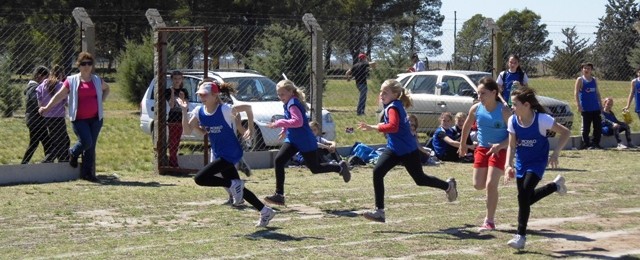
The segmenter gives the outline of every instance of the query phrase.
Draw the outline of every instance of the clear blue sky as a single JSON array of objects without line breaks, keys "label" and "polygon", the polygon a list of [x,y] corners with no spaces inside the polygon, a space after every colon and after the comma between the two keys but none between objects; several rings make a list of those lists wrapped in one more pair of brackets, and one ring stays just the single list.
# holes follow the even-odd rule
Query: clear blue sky
[{"label": "clear blue sky", "polygon": [[445,16],[442,27],[443,35],[440,39],[442,42],[444,54],[440,56],[430,58],[437,60],[443,59],[449,60],[453,51],[454,24],[456,23],[454,19],[454,11],[456,11],[457,23],[457,30],[459,31],[463,23],[476,14],[482,14],[483,16],[492,18],[497,21],[503,15],[511,10],[521,11],[525,8],[533,11],[541,17],[541,23],[547,24],[547,29],[549,33],[548,38],[553,41],[553,46],[562,46],[562,42],[565,38],[560,31],[564,28],[575,26],[580,38],[584,38],[589,39],[591,43],[594,37],[593,33],[597,31],[598,19],[605,15],[605,10],[606,0],[584,0],[580,1],[568,0],[484,0],[477,1],[461,0],[442,0],[441,14]]}]

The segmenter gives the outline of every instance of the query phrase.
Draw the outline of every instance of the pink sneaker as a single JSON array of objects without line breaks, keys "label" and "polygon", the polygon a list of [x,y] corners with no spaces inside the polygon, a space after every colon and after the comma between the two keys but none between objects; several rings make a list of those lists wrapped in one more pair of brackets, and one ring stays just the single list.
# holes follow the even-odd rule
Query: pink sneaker
[{"label": "pink sneaker", "polygon": [[490,222],[484,222],[482,226],[478,229],[479,232],[488,231],[492,231],[496,229],[495,226],[495,224]]}]

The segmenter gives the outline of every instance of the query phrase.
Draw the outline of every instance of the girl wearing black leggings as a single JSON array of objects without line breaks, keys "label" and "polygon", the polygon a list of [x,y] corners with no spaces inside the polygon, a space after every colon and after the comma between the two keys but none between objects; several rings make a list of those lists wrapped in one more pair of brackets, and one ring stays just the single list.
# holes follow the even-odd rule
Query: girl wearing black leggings
[{"label": "girl wearing black leggings", "polygon": [[264,198],[267,203],[279,205],[285,205],[284,189],[285,175],[285,167],[290,158],[299,151],[303,157],[305,164],[314,174],[332,172],[338,172],[343,178],[344,182],[350,182],[351,176],[348,165],[344,160],[338,164],[324,163],[320,163],[317,141],[309,125],[308,119],[306,116],[306,104],[301,102],[305,100],[304,92],[300,91],[291,80],[283,80],[277,83],[277,94],[279,98],[284,104],[284,119],[280,119],[267,125],[270,128],[282,128],[283,130],[279,136],[284,142],[275,158],[276,189],[275,194]]},{"label": "girl wearing black leggings", "polygon": [[[203,104],[195,108],[189,118],[188,111],[188,101],[178,97],[177,101],[182,110],[182,123],[184,134],[189,134],[194,130],[202,134],[207,134],[212,147],[213,153],[215,159],[198,172],[194,178],[196,183],[201,186],[229,188],[231,194],[233,198],[233,204],[238,206],[244,199],[260,212],[260,218],[256,226],[265,227],[274,216],[275,211],[261,202],[252,192],[244,187],[244,182],[240,179],[235,166],[242,158],[243,151],[232,127],[232,123],[236,115],[240,112],[246,112],[250,129],[244,132],[244,138],[250,137],[253,126],[253,114],[250,105],[232,105],[222,102],[219,95],[221,92],[228,93],[233,90],[229,83],[220,84],[216,82],[205,82],[201,83],[197,92]],[[216,176],[221,173],[222,177]]]},{"label": "girl wearing black leggings", "polygon": [[[554,118],[547,114],[536,98],[535,91],[529,88],[522,88],[513,91],[511,95],[513,114],[508,120],[509,144],[507,150],[507,156],[505,164],[505,182],[515,175],[517,179],[518,199],[519,210],[518,215],[518,225],[517,234],[506,244],[517,249],[524,249],[526,241],[526,229],[530,214],[530,207],[539,200],[555,192],[562,195],[566,193],[565,178],[558,174],[554,181],[536,189],[537,185],[541,180],[548,164],[553,168],[557,167],[560,149],[565,146],[569,138],[570,132],[567,128],[557,123]],[[546,136],[547,129],[560,134],[559,141],[550,157],[549,155],[549,142]],[[515,164],[513,163],[515,154]]]},{"label": "girl wearing black leggings", "polygon": [[362,215],[367,219],[379,222],[385,222],[384,199],[384,177],[391,169],[400,163],[404,165],[406,169],[417,185],[422,186],[427,186],[441,189],[445,191],[449,202],[455,201],[457,198],[456,180],[450,177],[446,182],[434,177],[424,174],[420,159],[420,154],[415,139],[411,134],[411,130],[405,107],[411,107],[411,101],[399,82],[395,80],[387,80],[382,84],[379,96],[384,106],[384,122],[377,125],[369,125],[363,122],[359,123],[358,128],[365,131],[372,130],[376,130],[386,134],[387,140],[387,145],[384,151],[378,159],[373,171],[373,178],[376,209]]}]

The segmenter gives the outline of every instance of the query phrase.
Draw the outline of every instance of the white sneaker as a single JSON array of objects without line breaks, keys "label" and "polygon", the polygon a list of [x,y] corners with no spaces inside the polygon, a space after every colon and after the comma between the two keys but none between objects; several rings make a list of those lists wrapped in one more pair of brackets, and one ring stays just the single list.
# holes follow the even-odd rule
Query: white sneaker
[{"label": "white sneaker", "polygon": [[261,211],[260,212],[260,217],[258,222],[256,225],[256,227],[266,227],[269,223],[271,219],[275,216],[276,212],[271,208],[265,205]]},{"label": "white sneaker", "polygon": [[[228,194],[228,200],[222,205],[227,205],[234,206],[233,203],[233,196],[229,188],[224,187]],[[242,199],[239,204],[244,204],[244,199]]]},{"label": "white sneaker", "polygon": [[563,176],[559,175],[552,181],[556,184],[557,188],[557,193],[558,191],[559,195],[564,195],[567,193],[567,189],[565,183],[565,179]]},{"label": "white sneaker", "polygon": [[367,212],[364,213],[363,216],[364,217],[369,220],[379,222],[385,223],[386,219],[385,218],[385,213],[384,209],[375,209],[375,210]]},{"label": "white sneaker", "polygon": [[449,185],[449,188],[446,190],[447,200],[450,202],[456,201],[458,196],[457,187],[457,183],[455,179],[456,178],[450,178],[446,180]]},{"label": "white sneaker", "polygon": [[621,143],[618,143],[617,148],[618,149],[627,149],[628,147]]},{"label": "white sneaker", "polygon": [[240,179],[235,179],[231,181],[230,192],[233,198],[233,205],[236,206],[240,205],[243,201],[243,197],[244,183],[245,182]]},{"label": "white sneaker", "polygon": [[526,236],[522,236],[517,234],[515,235],[514,235],[512,239],[508,241],[507,245],[508,245],[513,248],[518,249],[524,249],[526,241]]}]

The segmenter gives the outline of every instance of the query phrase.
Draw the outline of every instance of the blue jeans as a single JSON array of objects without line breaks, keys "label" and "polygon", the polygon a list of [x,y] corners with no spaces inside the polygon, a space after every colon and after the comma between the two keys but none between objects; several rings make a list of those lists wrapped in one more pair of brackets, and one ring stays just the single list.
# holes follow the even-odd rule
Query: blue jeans
[{"label": "blue jeans", "polygon": [[103,124],[103,120],[101,120],[97,117],[93,118],[72,121],[72,128],[78,139],[78,142],[74,144],[70,151],[75,158],[82,155],[81,176],[95,176],[95,156],[96,158],[95,149],[99,133]]},{"label": "blue jeans", "polygon": [[356,84],[359,91],[359,99],[357,107],[357,115],[361,115],[365,113],[365,107],[367,96],[367,94],[368,88],[366,83],[362,84]]}]

